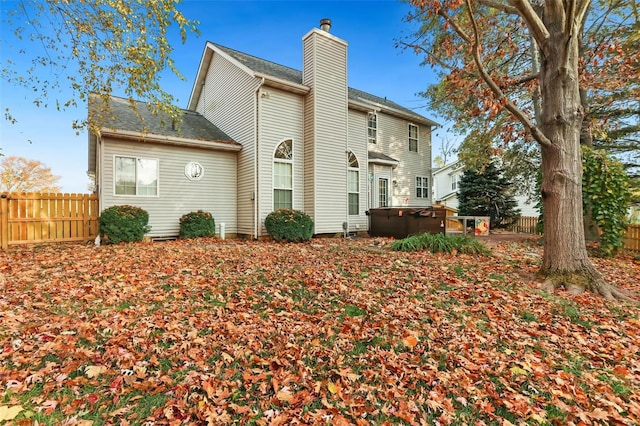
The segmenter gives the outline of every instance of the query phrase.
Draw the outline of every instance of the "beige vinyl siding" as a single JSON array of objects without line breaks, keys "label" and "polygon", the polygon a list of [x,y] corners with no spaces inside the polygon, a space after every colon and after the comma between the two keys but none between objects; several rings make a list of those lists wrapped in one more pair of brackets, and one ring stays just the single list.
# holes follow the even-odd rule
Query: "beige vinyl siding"
[{"label": "beige vinyl siding", "polygon": [[[102,182],[100,208],[104,209],[116,205],[134,205],[145,209],[149,215],[149,223],[152,228],[148,236],[177,236],[179,232],[179,220],[182,215],[192,211],[203,210],[211,212],[215,220],[217,233],[221,223],[225,223],[227,233],[237,233],[236,212],[236,153],[232,152],[205,150],[196,148],[176,147],[146,142],[119,141],[104,138],[102,154]],[[114,195],[114,156],[157,159],[159,171],[158,196],[152,197]],[[204,167],[204,177],[198,181],[189,181],[184,173],[184,166],[191,161],[199,162]]]},{"label": "beige vinyl siding", "polygon": [[196,110],[232,138],[243,146],[242,150],[237,154],[238,168],[238,180],[237,184],[238,192],[238,233],[252,235],[254,231],[253,216],[254,208],[253,204],[255,179],[256,101],[256,91],[261,81],[251,76],[218,53],[214,53],[205,80]]},{"label": "beige vinyl siding", "polygon": [[368,178],[367,155],[368,149],[367,126],[367,114],[359,111],[349,110],[348,115],[348,149],[354,153],[358,160],[359,164],[359,191],[360,195],[359,204],[359,216],[349,215],[349,232],[360,231],[366,231],[368,228],[368,220],[365,212],[368,208]]},{"label": "beige vinyl siding", "polygon": [[[304,105],[304,188],[304,210],[314,221],[316,220],[315,199],[316,170],[315,163],[315,125],[314,116],[315,92],[313,89],[305,96]],[[313,80],[314,72],[314,56],[312,52],[314,42],[313,38],[309,37],[303,40],[303,83],[309,85]]]},{"label": "beige vinyl siding", "polygon": [[408,134],[408,126],[411,122],[380,112],[378,116],[380,145],[381,151],[399,161],[399,165],[393,170],[392,180],[396,181],[397,185],[390,184],[390,206],[399,206],[426,207],[432,204],[432,199],[416,198],[415,183],[416,176],[428,177],[429,181],[429,186],[431,190],[432,182],[431,159],[431,132],[428,126],[418,123],[411,123],[418,126],[419,137],[418,144],[418,152],[409,151]]},{"label": "beige vinyl siding", "polygon": [[313,98],[309,105],[313,112],[314,127],[311,146],[313,150],[314,208],[315,234],[342,232],[342,225],[347,219],[347,174],[346,159],[347,137],[347,73],[346,69],[347,51],[345,42],[331,35],[318,30],[311,31],[305,40],[304,60],[306,65],[310,55],[314,65],[311,70],[305,69],[303,73],[303,83],[312,87]]},{"label": "beige vinyl siding", "polygon": [[274,151],[279,144],[290,138],[293,142],[293,209],[304,210],[304,146],[303,119],[304,105],[302,96],[290,93],[274,88],[262,88],[259,94],[260,98],[259,161],[259,218],[261,229],[260,233],[265,236],[264,219],[273,209],[273,159]]}]

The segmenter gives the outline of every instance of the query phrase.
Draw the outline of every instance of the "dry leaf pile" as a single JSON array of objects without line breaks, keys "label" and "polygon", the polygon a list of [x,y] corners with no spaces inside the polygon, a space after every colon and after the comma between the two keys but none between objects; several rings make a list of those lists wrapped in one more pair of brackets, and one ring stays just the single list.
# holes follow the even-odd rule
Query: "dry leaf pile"
[{"label": "dry leaf pile", "polygon": [[[548,293],[531,279],[540,259],[540,248],[510,243],[493,247],[494,257],[391,252],[369,240],[318,239],[306,244],[199,240],[108,246],[55,245],[12,248],[0,254],[0,424],[214,424],[330,424],[334,425],[405,424],[640,424],[640,323],[637,306],[608,303],[590,294]],[[640,268],[630,257],[596,261],[608,280],[631,290],[640,291]]]}]

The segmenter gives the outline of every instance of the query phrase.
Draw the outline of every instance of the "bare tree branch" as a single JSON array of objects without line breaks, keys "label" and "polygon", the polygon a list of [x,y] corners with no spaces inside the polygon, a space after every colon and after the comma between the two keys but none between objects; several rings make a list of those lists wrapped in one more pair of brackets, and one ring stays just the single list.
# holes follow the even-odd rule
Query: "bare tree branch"
[{"label": "bare tree branch", "polygon": [[541,49],[545,49],[546,42],[549,37],[549,32],[529,1],[527,0],[508,0],[518,11],[527,24],[531,32]]},{"label": "bare tree branch", "polygon": [[457,34],[467,42],[472,44],[472,40],[470,36],[466,34],[466,32],[460,27],[456,21],[452,18],[442,9],[438,10],[438,14],[444,18],[451,26]]},{"label": "bare tree branch", "polygon": [[568,0],[565,10],[566,15],[564,25],[564,32],[569,34],[570,36],[574,36],[573,32],[573,28],[575,28],[574,24],[574,20],[576,16],[576,0]]},{"label": "bare tree branch", "polygon": [[588,12],[590,4],[591,4],[591,0],[579,0],[577,6],[576,14],[575,18],[578,22],[582,22],[584,19],[586,13]]}]

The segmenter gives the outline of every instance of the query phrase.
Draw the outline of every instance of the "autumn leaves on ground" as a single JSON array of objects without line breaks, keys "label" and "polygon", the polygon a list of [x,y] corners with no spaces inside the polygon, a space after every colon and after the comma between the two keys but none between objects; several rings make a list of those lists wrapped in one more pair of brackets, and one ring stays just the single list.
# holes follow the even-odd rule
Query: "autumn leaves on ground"
[{"label": "autumn leaves on ground", "polygon": [[[0,424],[256,424],[261,425],[298,424],[367,425],[392,424],[638,424],[640,420],[640,323],[637,306],[607,302],[590,294],[548,293],[531,279],[539,264],[541,251],[537,244],[502,243],[492,248],[492,257],[391,252],[387,240],[315,239],[305,245],[199,239],[173,242],[128,244],[115,246],[55,245],[11,248],[0,254]],[[631,258],[620,257],[613,260],[594,260],[610,282],[634,291],[640,290],[640,266]]]}]

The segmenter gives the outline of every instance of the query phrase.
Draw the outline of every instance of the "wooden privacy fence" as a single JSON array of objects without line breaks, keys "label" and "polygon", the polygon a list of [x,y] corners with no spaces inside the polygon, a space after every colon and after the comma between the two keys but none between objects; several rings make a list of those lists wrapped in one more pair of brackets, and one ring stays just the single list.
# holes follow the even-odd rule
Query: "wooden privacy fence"
[{"label": "wooden privacy fence", "polygon": [[0,198],[0,248],[5,249],[11,244],[81,241],[93,239],[97,236],[99,211],[97,194],[27,193],[1,193]]},{"label": "wooden privacy fence", "polygon": [[625,244],[625,248],[632,251],[640,252],[640,225],[628,225],[626,232]]},{"label": "wooden privacy fence", "polygon": [[508,229],[513,232],[532,234],[540,234],[537,230],[538,221],[538,217],[521,216],[517,222]]},{"label": "wooden privacy fence", "polygon": [[[538,234],[536,228],[538,221],[538,217],[526,217],[524,216],[520,218],[518,222],[509,228],[510,231],[515,232],[533,234]],[[625,237],[625,249],[633,251],[640,252],[640,225],[628,225]]]}]

